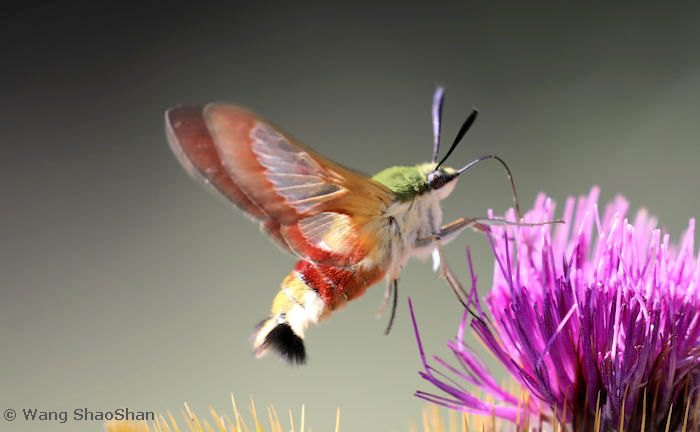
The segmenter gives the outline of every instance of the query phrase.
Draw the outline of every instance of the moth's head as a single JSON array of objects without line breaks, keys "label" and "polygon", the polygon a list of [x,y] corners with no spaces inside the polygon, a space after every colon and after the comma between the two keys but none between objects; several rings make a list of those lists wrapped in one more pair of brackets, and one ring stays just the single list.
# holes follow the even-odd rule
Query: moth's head
[{"label": "moth's head", "polygon": [[437,195],[438,199],[444,199],[452,193],[457,182],[458,174],[455,169],[448,167],[436,167],[436,163],[428,163],[421,166],[425,179],[425,189]]}]

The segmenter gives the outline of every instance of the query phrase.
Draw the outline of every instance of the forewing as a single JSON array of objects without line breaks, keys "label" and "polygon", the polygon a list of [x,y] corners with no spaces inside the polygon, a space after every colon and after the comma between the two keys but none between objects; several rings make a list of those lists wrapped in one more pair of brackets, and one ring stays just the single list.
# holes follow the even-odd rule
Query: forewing
[{"label": "forewing", "polygon": [[203,106],[183,105],[167,110],[165,116],[166,134],[170,148],[187,172],[194,178],[203,184],[216,195],[222,196],[233,203],[252,219],[261,221],[261,229],[282,248],[289,252],[289,248],[280,233],[280,226],[278,222],[270,218],[233,180],[229,172],[225,169],[203,116]]},{"label": "forewing", "polygon": [[[393,200],[393,192],[365,176],[345,168],[305,147],[259,117],[239,107],[223,104],[210,104],[191,119],[184,115],[185,110],[179,107],[168,112],[183,112],[182,117],[192,122],[188,128],[176,122],[181,116],[169,115],[169,133],[179,138],[171,141],[171,146],[185,167],[227,197],[254,218],[261,220],[263,231],[302,258],[328,265],[344,266],[355,264],[372,252],[381,241],[379,228],[384,210]],[[182,138],[196,136],[185,144]]]},{"label": "forewing", "polygon": [[385,207],[395,199],[390,190],[363,175],[350,170],[314,152],[259,117],[239,107],[223,104],[211,104],[205,107],[204,116],[224,166],[240,189],[272,219],[280,224],[280,236],[298,256],[319,263],[342,266],[355,264],[369,254],[380,242],[380,233],[375,226],[381,220]]}]

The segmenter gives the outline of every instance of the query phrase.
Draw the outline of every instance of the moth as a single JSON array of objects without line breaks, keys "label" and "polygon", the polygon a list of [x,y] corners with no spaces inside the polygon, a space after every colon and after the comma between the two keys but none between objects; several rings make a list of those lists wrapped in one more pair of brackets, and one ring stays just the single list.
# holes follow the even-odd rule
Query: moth
[{"label": "moth", "polygon": [[392,293],[394,300],[388,331],[394,318],[400,272],[411,256],[427,257],[432,253],[437,264],[440,260],[441,245],[448,243],[467,227],[484,229],[485,225],[505,221],[485,218],[462,218],[443,226],[440,202],[451,194],[461,174],[480,162],[490,159],[498,160],[508,173],[517,207],[517,196],[510,171],[504,161],[495,155],[482,156],[459,169],[447,168],[444,163],[476,119],[477,111],[473,110],[462,125],[447,153],[438,161],[444,88],[438,87],[434,93],[432,106],[433,148],[431,161],[413,166],[393,166],[369,177],[347,168],[315,152],[259,116],[238,106],[214,102],[205,106],[183,105],[168,109],[165,114],[166,135],[172,152],[191,176],[200,180],[215,193],[222,195],[260,225],[260,229],[282,249],[300,258],[294,268],[282,281],[280,290],[274,298],[269,316],[258,326],[252,338],[254,352],[259,358],[271,350],[293,365],[305,362],[304,332],[311,325],[324,320],[385,277],[388,282],[383,309]]}]

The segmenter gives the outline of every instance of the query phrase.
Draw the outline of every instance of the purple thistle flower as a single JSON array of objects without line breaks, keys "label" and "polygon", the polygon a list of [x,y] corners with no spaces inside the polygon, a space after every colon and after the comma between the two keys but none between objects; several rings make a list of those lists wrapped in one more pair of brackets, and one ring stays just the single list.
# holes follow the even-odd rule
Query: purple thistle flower
[{"label": "purple thistle flower", "polygon": [[[606,207],[601,219],[597,205],[599,190],[594,187],[587,197],[567,199],[563,216],[567,224],[532,227],[492,227],[488,235],[495,257],[493,288],[485,299],[490,318],[483,311],[476,296],[476,278],[473,273],[470,297],[479,319],[471,319],[465,311],[456,339],[447,343],[458,363],[457,368],[436,357],[432,359],[448,372],[442,373],[427,363],[416,327],[419,348],[424,367],[421,376],[447,394],[443,396],[418,391],[416,396],[441,405],[466,412],[500,417],[518,424],[519,431],[529,418],[552,424],[563,423],[572,431],[647,431],[668,430],[697,430],[700,404],[700,263],[694,258],[694,222],[692,218],[678,245],[671,244],[669,236],[656,229],[656,220],[641,209],[630,224],[626,218],[628,203],[620,196]],[[515,396],[498,384],[485,363],[463,340],[467,324],[517,383],[530,394],[525,398]],[[524,218],[528,222],[553,220],[554,203],[541,194]],[[477,387],[496,402],[487,404],[458,380]],[[515,220],[512,210],[507,219]]]}]

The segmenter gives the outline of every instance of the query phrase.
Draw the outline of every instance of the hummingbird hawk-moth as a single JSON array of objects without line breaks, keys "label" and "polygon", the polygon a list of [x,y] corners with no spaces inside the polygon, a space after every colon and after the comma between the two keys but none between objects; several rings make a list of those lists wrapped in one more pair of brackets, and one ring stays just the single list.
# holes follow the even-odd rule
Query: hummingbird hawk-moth
[{"label": "hummingbird hawk-moth", "polygon": [[395,313],[399,274],[410,257],[432,255],[439,263],[438,247],[452,240],[466,227],[485,229],[485,225],[506,221],[483,218],[461,218],[443,227],[440,202],[450,195],[462,173],[481,161],[494,159],[501,163],[508,173],[517,207],[517,198],[510,171],[504,161],[495,155],[485,155],[457,170],[442,165],[478,116],[476,109],[466,118],[446,155],[438,162],[442,108],[444,89],[439,86],[434,94],[432,109],[433,133],[432,161],[412,166],[390,167],[370,177],[344,167],[310,149],[264,119],[238,106],[214,102],[204,106],[184,105],[168,109],[165,115],[166,133],[171,149],[185,169],[216,193],[224,196],[260,225],[261,230],[278,246],[299,258],[293,270],[285,277],[273,302],[269,316],[259,325],[252,338],[255,354],[260,357],[272,349],[290,363],[304,363],[306,355],[303,339],[306,327],[323,320],[383,278],[389,281],[384,305],[392,291],[394,298],[390,327]]}]

